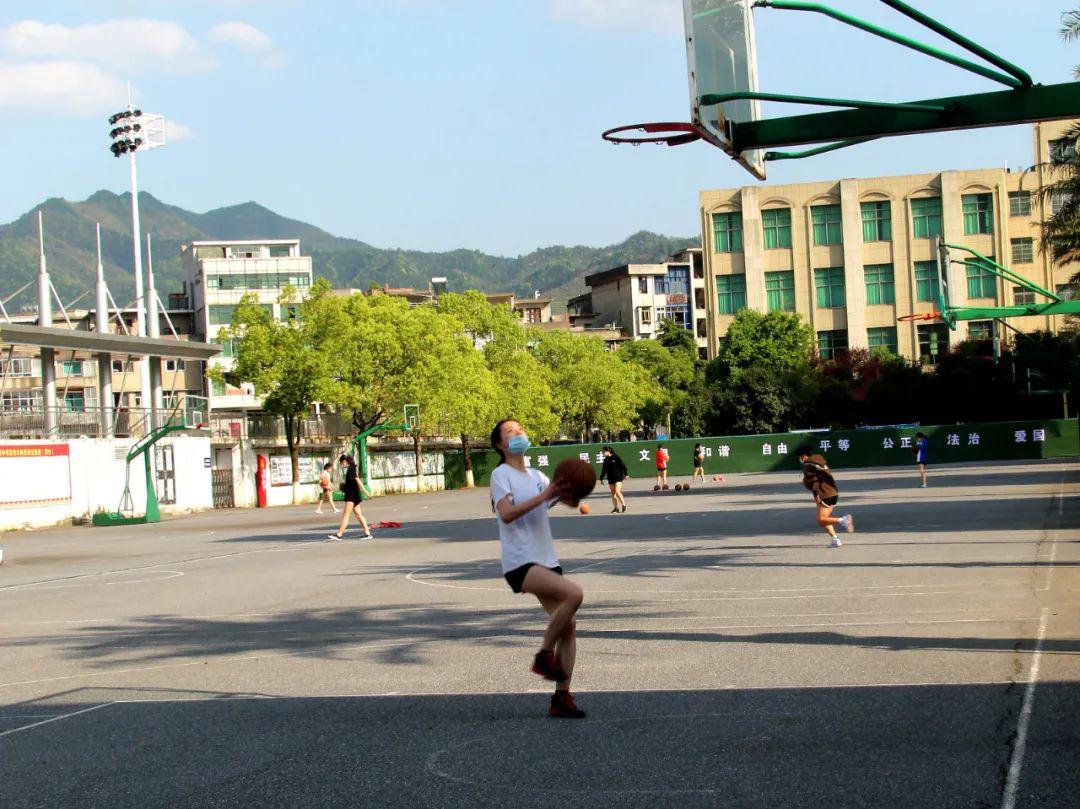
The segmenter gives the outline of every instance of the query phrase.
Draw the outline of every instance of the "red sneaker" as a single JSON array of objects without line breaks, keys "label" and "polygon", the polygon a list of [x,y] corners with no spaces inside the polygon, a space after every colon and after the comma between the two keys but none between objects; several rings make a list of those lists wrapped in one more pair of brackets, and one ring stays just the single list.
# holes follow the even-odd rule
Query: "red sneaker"
[{"label": "red sneaker", "polygon": [[541,649],[536,655],[531,670],[548,681],[563,681],[568,679],[567,675],[558,663],[552,650],[545,650]]},{"label": "red sneaker", "polygon": [[549,716],[557,718],[568,718],[581,719],[586,718],[586,713],[577,707],[569,691],[557,691],[552,696],[549,711]]}]

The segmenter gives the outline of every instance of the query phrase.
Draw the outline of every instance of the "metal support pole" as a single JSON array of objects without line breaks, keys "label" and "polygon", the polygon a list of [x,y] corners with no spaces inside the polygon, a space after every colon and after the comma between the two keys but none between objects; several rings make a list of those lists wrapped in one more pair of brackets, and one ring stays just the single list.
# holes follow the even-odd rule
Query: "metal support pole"
[{"label": "metal support pole", "polygon": [[[146,312],[147,336],[154,338],[160,337],[160,325],[158,311],[158,298],[156,290],[152,264],[152,251],[150,234],[146,234],[147,282],[145,306]],[[148,366],[151,395],[149,404],[152,409],[151,416],[151,423],[153,430],[163,426],[162,419],[164,408],[162,385],[162,361],[160,356],[147,356],[146,361]]]},{"label": "metal support pole", "polygon": [[[98,381],[100,430],[103,437],[111,438],[114,434],[112,383],[112,355],[106,352],[96,354]],[[104,276],[101,248],[100,224],[96,225],[97,242],[96,318],[94,327],[99,334],[108,334],[110,316],[108,302],[108,292]]]},{"label": "metal support pole", "polygon": [[[53,348],[41,348],[41,372],[43,396],[43,427],[47,438],[56,436],[58,414],[56,381],[55,354]],[[52,327],[52,313],[51,284],[48,276],[43,237],[43,215],[39,209],[38,218],[39,229],[38,324],[44,327]]]},{"label": "metal support pole", "polygon": [[[142,269],[141,232],[138,199],[137,173],[135,151],[129,153],[132,206],[133,251],[134,256],[136,325],[136,336],[147,336],[144,310],[143,267]],[[152,397],[149,368],[145,358],[139,360],[139,366],[141,385],[141,407],[152,408]]]}]

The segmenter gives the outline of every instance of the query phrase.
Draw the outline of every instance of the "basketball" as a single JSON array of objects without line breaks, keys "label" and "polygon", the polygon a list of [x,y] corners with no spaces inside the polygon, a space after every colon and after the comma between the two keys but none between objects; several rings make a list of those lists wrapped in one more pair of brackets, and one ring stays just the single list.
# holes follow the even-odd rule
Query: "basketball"
[{"label": "basketball", "polygon": [[682,491],[683,486],[680,484],[676,484],[675,486],[675,490],[678,491]]},{"label": "basketball", "polygon": [[584,515],[589,514],[590,510],[589,506],[583,503],[579,507],[579,512]]},{"label": "basketball", "polygon": [[661,487],[657,484],[658,485],[654,485],[653,490],[655,492],[660,491]]},{"label": "basketball", "polygon": [[595,470],[592,465],[578,458],[571,458],[561,461],[554,471],[553,476],[554,481],[565,483],[569,491],[565,498],[565,502],[576,506],[581,499],[588,496],[595,488],[597,476]]},{"label": "basketball", "polygon": [[718,482],[722,480],[721,476],[719,475],[715,475],[711,478],[714,482]]},{"label": "basketball", "polygon": [[661,487],[664,491],[668,491],[670,488],[671,487],[667,484],[665,484]]},{"label": "basketball", "polygon": [[689,491],[691,487],[689,483],[683,484],[683,488],[682,486],[683,491]]}]

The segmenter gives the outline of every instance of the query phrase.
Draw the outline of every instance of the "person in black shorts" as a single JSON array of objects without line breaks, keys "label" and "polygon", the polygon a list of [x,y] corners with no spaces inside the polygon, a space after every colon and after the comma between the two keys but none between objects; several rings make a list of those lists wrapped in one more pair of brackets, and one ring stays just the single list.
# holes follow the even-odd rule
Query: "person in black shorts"
[{"label": "person in black shorts", "polygon": [[832,517],[832,512],[839,500],[839,492],[837,484],[823,456],[815,453],[812,445],[805,444],[796,449],[796,454],[803,469],[803,485],[813,494],[817,509],[817,522],[830,537],[830,547],[836,548],[843,545],[833,527],[839,525],[850,533],[854,531],[853,515],[848,514],[841,518]]},{"label": "person in black shorts", "polygon": [[702,483],[705,483],[705,475],[703,467],[704,451],[700,443],[696,443],[693,452],[693,478],[695,481],[700,477]]},{"label": "person in black shorts", "polygon": [[344,479],[341,487],[344,495],[342,514],[338,531],[328,534],[328,538],[335,541],[341,541],[348,526],[350,517],[354,512],[364,533],[360,536],[360,540],[371,540],[372,536],[368,525],[361,511],[360,506],[364,496],[371,497],[371,493],[366,487],[360,477],[355,463],[351,456],[344,454],[338,458],[343,470]]},{"label": "person in black shorts", "polygon": [[599,478],[601,482],[607,481],[611,494],[613,506],[612,513],[621,513],[626,511],[627,507],[622,494],[622,483],[628,476],[628,470],[624,462],[610,446],[604,446],[602,450],[603,458],[602,470]]}]

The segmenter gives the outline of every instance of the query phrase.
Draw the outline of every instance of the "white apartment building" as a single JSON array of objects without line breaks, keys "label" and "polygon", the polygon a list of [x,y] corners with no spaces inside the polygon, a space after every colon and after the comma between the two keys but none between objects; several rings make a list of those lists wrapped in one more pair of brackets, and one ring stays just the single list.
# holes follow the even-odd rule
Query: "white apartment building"
[{"label": "white apartment building", "polygon": [[654,264],[627,264],[587,276],[585,280],[591,291],[568,301],[568,313],[571,324],[593,328],[612,327],[620,329],[628,339],[656,339],[664,321],[670,320],[693,332],[700,356],[704,357],[710,344],[709,337],[706,286],[702,250],[698,248],[689,248],[673,255],[667,261]]},{"label": "white apartment building", "polygon": [[[312,283],[312,259],[301,254],[299,239],[265,239],[237,241],[198,241],[181,247],[183,283],[194,313],[194,329],[197,339],[223,343],[222,355],[210,361],[210,366],[232,366],[232,346],[218,338],[219,332],[230,324],[237,305],[245,294],[253,293],[261,306],[278,319],[286,319],[295,314],[296,304],[284,305],[277,303],[282,291],[288,285],[298,292],[298,301],[307,295]],[[245,384],[237,388],[206,379],[210,410],[256,410],[262,405],[252,386]]]}]

